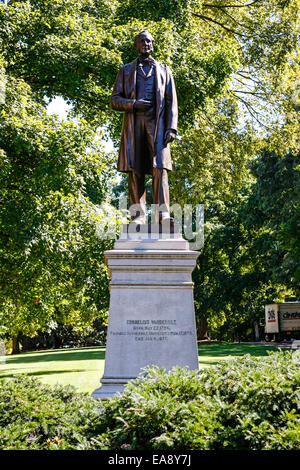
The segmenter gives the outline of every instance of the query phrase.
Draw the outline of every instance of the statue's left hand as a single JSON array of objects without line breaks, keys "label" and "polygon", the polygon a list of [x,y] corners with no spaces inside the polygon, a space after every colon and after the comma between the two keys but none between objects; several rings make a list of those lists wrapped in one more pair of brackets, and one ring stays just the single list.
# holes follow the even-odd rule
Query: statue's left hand
[{"label": "statue's left hand", "polygon": [[174,141],[174,140],[176,136],[176,131],[175,133],[172,129],[168,129],[165,133],[164,139],[164,143],[167,144]]}]

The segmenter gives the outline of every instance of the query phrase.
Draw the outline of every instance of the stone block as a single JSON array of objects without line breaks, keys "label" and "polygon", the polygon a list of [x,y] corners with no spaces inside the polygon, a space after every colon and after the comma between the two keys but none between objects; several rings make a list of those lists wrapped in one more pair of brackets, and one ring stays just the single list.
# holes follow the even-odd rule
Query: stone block
[{"label": "stone block", "polygon": [[193,285],[191,277],[199,252],[189,250],[188,243],[176,232],[172,234],[156,232],[157,238],[152,240],[150,231],[142,227],[142,232],[138,235],[123,233],[116,242],[113,250],[106,251],[105,255],[111,278],[110,285],[110,306],[104,375],[101,380],[102,386],[93,392],[93,398],[108,399],[117,392],[121,392],[128,381],[137,377],[146,366],[155,365],[169,370],[175,366],[186,367],[193,370],[198,369],[198,358],[193,297]]}]

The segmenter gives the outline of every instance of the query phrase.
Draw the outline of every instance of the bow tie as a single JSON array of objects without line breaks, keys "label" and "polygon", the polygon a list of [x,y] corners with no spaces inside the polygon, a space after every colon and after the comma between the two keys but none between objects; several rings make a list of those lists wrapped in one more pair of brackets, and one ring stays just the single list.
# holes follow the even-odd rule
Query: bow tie
[{"label": "bow tie", "polygon": [[151,57],[147,57],[149,58],[139,58],[139,62],[143,65],[145,64],[146,65],[150,65],[154,64],[154,59]]}]

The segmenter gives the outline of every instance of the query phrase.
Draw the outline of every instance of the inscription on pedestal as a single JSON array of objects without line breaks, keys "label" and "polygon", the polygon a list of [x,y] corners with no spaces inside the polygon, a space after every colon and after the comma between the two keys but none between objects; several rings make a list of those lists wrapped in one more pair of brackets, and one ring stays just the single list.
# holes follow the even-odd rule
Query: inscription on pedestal
[{"label": "inscription on pedestal", "polygon": [[124,329],[119,331],[113,330],[109,332],[109,335],[114,336],[130,336],[134,337],[135,341],[168,341],[169,338],[177,336],[193,336],[195,331],[189,330],[177,330],[177,323],[176,319],[168,320],[163,320],[143,319],[135,320],[127,319],[123,324]]}]

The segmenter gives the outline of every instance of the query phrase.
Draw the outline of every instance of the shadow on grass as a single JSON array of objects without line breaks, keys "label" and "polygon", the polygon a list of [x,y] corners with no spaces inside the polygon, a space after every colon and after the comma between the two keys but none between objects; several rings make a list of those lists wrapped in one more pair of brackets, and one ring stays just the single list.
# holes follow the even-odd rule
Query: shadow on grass
[{"label": "shadow on grass", "polygon": [[[200,367],[202,365],[204,366],[208,366],[208,367],[213,365],[217,365],[221,363],[222,361],[222,359],[214,361],[203,361],[199,360],[198,362]],[[225,361],[225,358],[224,359]]]},{"label": "shadow on grass", "polygon": [[0,374],[0,379],[10,378],[14,378],[20,376],[18,375],[35,376],[44,376],[49,375],[64,374],[82,372],[88,372],[84,369],[72,369],[70,370],[55,370],[51,371],[47,370],[43,371],[27,372],[14,373],[6,374]]},{"label": "shadow on grass", "polygon": [[[80,361],[105,360],[105,347],[87,347],[85,348],[59,349],[54,350],[36,351],[10,356],[6,356],[5,363],[8,367],[12,365],[16,365],[47,362],[63,362]],[[198,344],[199,364],[213,365],[223,358],[225,359],[229,356],[241,356],[248,354],[258,357],[268,355],[268,351],[279,351],[274,347],[268,347],[257,345],[252,345],[240,343],[221,343],[217,344]],[[65,370],[61,371],[29,372],[28,375],[43,375],[59,373],[69,373],[73,370]],[[82,373],[82,370],[77,371]],[[1,375],[1,367],[0,372]]]},{"label": "shadow on grass", "polygon": [[[201,358],[201,356],[219,357],[234,356],[242,356],[246,354],[253,356],[259,357],[268,355],[268,351],[278,351],[278,349],[274,347],[268,347],[257,345],[253,345],[238,343],[221,343],[219,344],[208,344],[206,345],[202,344],[198,345],[198,354]],[[210,364],[214,363],[210,361],[206,362]]]},{"label": "shadow on grass", "polygon": [[62,361],[66,362],[73,361],[78,361],[85,360],[83,361],[96,360],[104,360],[105,356],[105,347],[99,347],[97,348],[84,348],[68,349],[64,349],[41,351],[36,351],[20,354],[21,355],[6,356],[5,360],[7,365],[13,364],[17,364],[45,362],[53,362]]}]

